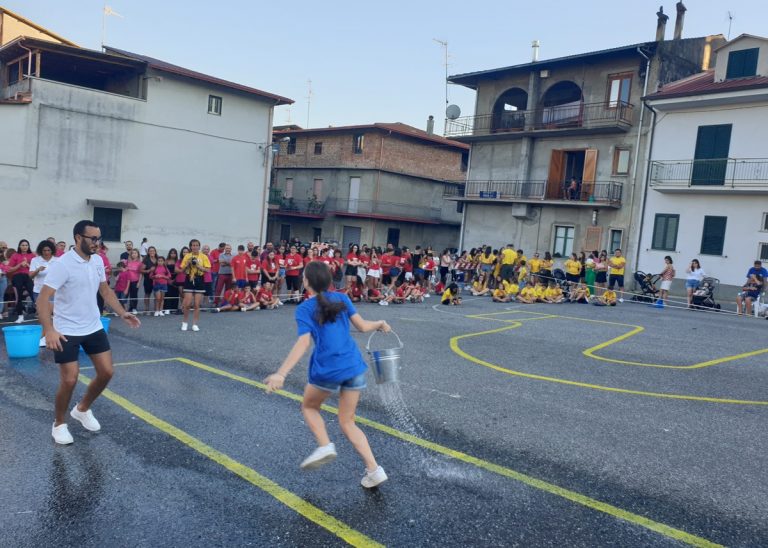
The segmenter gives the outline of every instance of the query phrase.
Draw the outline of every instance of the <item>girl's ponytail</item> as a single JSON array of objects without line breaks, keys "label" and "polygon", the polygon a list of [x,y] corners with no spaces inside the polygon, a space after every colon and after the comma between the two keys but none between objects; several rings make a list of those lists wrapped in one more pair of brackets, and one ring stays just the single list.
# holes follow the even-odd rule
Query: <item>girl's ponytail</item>
[{"label": "girl's ponytail", "polygon": [[318,305],[316,315],[316,319],[321,326],[327,323],[331,323],[335,321],[338,314],[345,310],[346,306],[344,302],[330,302],[323,293],[330,287],[332,279],[330,269],[324,262],[318,261],[312,261],[307,264],[304,271],[304,276],[310,288],[315,292]]}]

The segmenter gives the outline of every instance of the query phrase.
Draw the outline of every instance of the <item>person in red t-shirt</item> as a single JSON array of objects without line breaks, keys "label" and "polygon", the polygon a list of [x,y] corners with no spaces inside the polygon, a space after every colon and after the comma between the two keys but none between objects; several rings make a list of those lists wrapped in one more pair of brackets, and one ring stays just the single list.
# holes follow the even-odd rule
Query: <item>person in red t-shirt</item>
[{"label": "person in red t-shirt", "polygon": [[261,309],[275,309],[279,304],[279,299],[272,294],[272,284],[268,282],[263,284],[256,297],[258,305]]},{"label": "person in red t-shirt", "polygon": [[351,287],[348,294],[352,302],[360,302],[362,298],[363,292],[362,284],[356,281]]},{"label": "person in red t-shirt", "polygon": [[345,287],[344,272],[344,259],[342,256],[341,250],[337,249],[333,251],[332,264],[332,277],[336,291],[340,290]]},{"label": "person in red t-shirt", "polygon": [[25,290],[31,300],[34,300],[34,283],[30,275],[30,262],[36,257],[35,253],[31,252],[29,241],[23,238],[19,243],[16,252],[12,255],[8,264],[7,273],[13,275],[11,282],[17,293],[16,311],[17,317],[16,323],[20,323],[24,321],[23,313],[25,302]]},{"label": "person in red t-shirt", "polygon": [[238,254],[232,258],[231,263],[230,262],[232,268],[234,283],[239,289],[243,289],[248,284],[247,277],[248,257],[246,254],[244,245],[238,245]]},{"label": "person in red t-shirt", "polygon": [[396,260],[391,251],[387,251],[382,255],[380,260],[382,273],[382,281],[381,283],[385,286],[390,286],[392,282],[391,275],[390,275],[392,266],[393,266]]},{"label": "person in red t-shirt", "polygon": [[250,286],[246,285],[241,291],[239,302],[240,310],[244,312],[260,308],[259,307],[259,304],[256,298],[256,296],[252,291]]},{"label": "person in red t-shirt", "polygon": [[[220,265],[219,260],[219,256],[223,253],[226,246],[226,242],[221,242],[217,248],[210,252],[209,257],[211,264],[212,284],[215,289],[217,283],[219,272]],[[180,256],[183,258],[183,254]]]},{"label": "person in red t-shirt", "polygon": [[350,247],[345,259],[345,272],[346,286],[349,290],[356,282],[357,276],[357,269],[360,264],[359,257],[359,245],[354,244]]},{"label": "person in red t-shirt", "polygon": [[268,282],[272,284],[276,283],[278,276],[278,272],[279,268],[278,263],[275,257],[275,251],[271,250],[261,264],[262,281],[262,285]]},{"label": "person in red t-shirt", "polygon": [[211,309],[214,312],[222,312],[239,310],[240,291],[239,291],[234,283],[224,293],[223,303],[220,307]]},{"label": "person in red t-shirt", "polygon": [[367,301],[372,303],[376,303],[383,302],[384,297],[379,289],[372,288],[367,289]]},{"label": "person in red t-shirt", "polygon": [[289,253],[285,256],[286,272],[286,283],[288,294],[288,301],[298,300],[302,282],[301,278],[301,274],[304,265],[302,256],[298,253],[296,245],[290,245]]},{"label": "person in red t-shirt", "polygon": [[256,247],[251,253],[247,255],[246,272],[248,285],[253,291],[257,288],[260,276],[260,265],[259,252]]},{"label": "person in red t-shirt", "polygon": [[370,260],[369,266],[367,272],[366,285],[371,288],[379,288],[382,273],[380,260],[375,250],[373,251]]},{"label": "person in red t-shirt", "polygon": [[285,258],[287,254],[285,245],[282,244],[278,246],[277,251],[275,256],[278,262],[278,278],[273,288],[274,292],[279,294],[281,291],[285,281],[287,275],[286,264]]}]

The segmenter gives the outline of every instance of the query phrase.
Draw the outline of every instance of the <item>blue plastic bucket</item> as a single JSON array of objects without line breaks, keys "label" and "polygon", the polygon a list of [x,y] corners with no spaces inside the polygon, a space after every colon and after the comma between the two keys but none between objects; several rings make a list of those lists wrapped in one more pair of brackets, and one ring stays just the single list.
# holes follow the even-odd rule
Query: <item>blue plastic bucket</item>
[{"label": "blue plastic bucket", "polygon": [[9,326],[2,329],[4,335],[7,353],[10,358],[23,358],[34,357],[38,355],[40,338],[42,337],[42,325],[22,325],[20,326]]},{"label": "blue plastic bucket", "polygon": [[[109,327],[111,322],[111,318],[103,316],[100,319],[102,326],[106,333],[109,333]],[[84,354],[84,350],[83,349],[80,345],[79,352]]]}]

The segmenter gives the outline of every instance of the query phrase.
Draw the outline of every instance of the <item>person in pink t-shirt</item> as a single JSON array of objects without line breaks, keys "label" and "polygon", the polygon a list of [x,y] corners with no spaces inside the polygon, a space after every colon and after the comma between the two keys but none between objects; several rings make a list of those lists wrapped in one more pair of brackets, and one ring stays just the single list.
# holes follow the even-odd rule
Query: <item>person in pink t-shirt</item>
[{"label": "person in pink t-shirt", "polygon": [[138,249],[132,249],[129,253],[129,257],[125,264],[125,269],[128,273],[129,286],[128,288],[129,304],[128,308],[134,315],[137,311],[139,284],[142,266],[143,265],[140,254]]},{"label": "person in pink t-shirt", "polygon": [[12,283],[17,293],[16,311],[17,317],[16,323],[21,323],[25,320],[23,315],[25,299],[25,292],[32,300],[34,284],[32,279],[29,274],[31,261],[36,257],[35,253],[31,252],[29,241],[23,238],[18,245],[16,253],[13,254],[10,259],[7,272],[13,275]]}]

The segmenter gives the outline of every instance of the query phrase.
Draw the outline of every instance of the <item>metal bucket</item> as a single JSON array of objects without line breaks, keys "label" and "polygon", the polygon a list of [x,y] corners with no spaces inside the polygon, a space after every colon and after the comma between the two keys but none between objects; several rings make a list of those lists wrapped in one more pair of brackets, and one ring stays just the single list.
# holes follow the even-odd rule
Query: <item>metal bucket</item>
[{"label": "metal bucket", "polygon": [[398,343],[398,347],[394,348],[378,350],[371,350],[370,346],[372,339],[376,332],[374,331],[369,338],[366,347],[366,349],[375,378],[377,384],[382,384],[395,382],[399,382],[399,371],[403,362],[403,344],[397,334],[393,331],[390,332],[397,338]]}]

